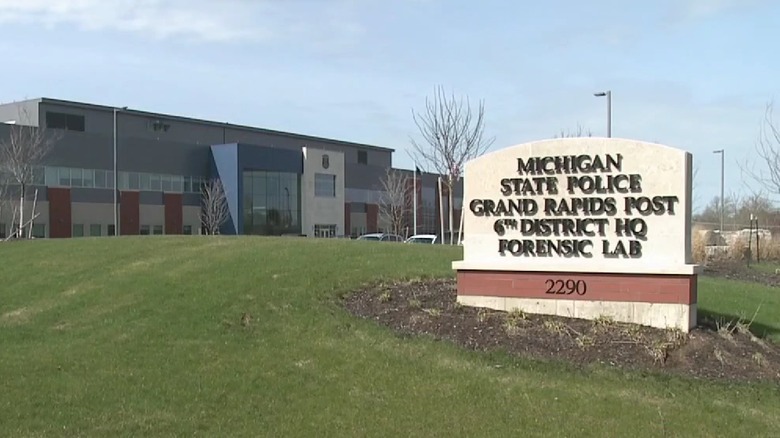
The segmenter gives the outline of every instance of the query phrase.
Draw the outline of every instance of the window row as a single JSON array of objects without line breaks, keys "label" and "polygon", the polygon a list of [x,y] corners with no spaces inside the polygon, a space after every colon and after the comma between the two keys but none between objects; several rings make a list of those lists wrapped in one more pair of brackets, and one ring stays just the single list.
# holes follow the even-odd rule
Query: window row
[{"label": "window row", "polygon": [[[103,233],[104,228],[102,224],[89,224],[88,226],[84,224],[72,224],[72,237],[79,237],[90,236],[94,237],[107,235],[110,236],[115,236],[115,229],[113,224],[110,224],[105,227],[106,234]],[[164,235],[164,229],[163,225],[151,225],[141,224],[139,232],[140,235]],[[183,225],[183,234],[188,235],[193,235],[193,225]]]},{"label": "window row", "polygon": [[[102,236],[103,225],[99,224],[90,224],[86,230],[89,236]],[[72,224],[72,237],[85,237],[85,224]],[[108,225],[107,230],[109,236],[114,235],[114,225]]]},{"label": "window row", "polygon": [[[185,193],[200,193],[203,186],[208,180],[203,177],[160,174],[139,172],[119,172],[118,179],[118,186],[120,190],[130,190],[159,191]],[[114,172],[109,170],[60,167],[52,167],[46,166],[43,172],[35,172],[35,184],[44,185],[52,187],[70,187],[108,189],[114,189]]]},{"label": "window row", "polygon": [[[19,223],[12,224],[10,228],[6,223],[0,223],[0,239],[4,239],[15,232],[19,227]],[[34,223],[32,227],[31,233],[32,237],[37,238],[46,238],[46,228],[45,224]],[[30,228],[25,228],[25,236],[30,232]]]}]

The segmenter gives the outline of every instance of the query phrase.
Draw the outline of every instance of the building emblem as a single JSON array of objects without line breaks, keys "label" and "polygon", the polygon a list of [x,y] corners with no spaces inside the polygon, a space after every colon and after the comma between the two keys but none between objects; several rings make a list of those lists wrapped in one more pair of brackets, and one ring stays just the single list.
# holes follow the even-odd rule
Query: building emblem
[{"label": "building emblem", "polygon": [[322,166],[324,169],[328,169],[329,167],[329,156],[326,154],[322,156]]}]

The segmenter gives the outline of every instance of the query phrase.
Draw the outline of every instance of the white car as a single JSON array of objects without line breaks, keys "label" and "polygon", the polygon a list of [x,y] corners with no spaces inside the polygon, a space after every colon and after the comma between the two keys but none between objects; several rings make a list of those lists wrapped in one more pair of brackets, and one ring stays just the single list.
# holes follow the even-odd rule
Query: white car
[{"label": "white car", "polygon": [[431,244],[435,244],[437,240],[437,235],[433,234],[417,234],[419,235],[414,235],[408,238],[404,243],[412,243]]},{"label": "white car", "polygon": [[359,240],[366,240],[388,242],[403,242],[403,237],[394,234],[386,233],[372,233],[366,234],[361,236],[356,239]]}]

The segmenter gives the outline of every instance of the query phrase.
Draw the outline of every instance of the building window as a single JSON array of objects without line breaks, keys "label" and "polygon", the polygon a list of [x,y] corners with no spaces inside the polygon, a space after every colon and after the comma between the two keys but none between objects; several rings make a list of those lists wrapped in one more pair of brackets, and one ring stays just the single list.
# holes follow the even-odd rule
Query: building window
[{"label": "building window", "polygon": [[59,186],[59,175],[57,167],[48,167],[48,165],[45,169],[45,186]]},{"label": "building window", "polygon": [[367,151],[359,151],[361,150],[357,151],[357,158],[358,164],[368,164],[368,156]]},{"label": "building window", "polygon": [[32,236],[35,238],[45,238],[46,236],[46,228],[44,224],[33,224],[32,229]]},{"label": "building window", "polygon": [[70,174],[70,169],[68,168],[60,168],[58,169],[59,181],[59,185],[65,187],[70,187],[71,183]]},{"label": "building window", "polygon": [[322,225],[324,224],[314,224],[314,236],[317,237],[327,238],[336,236],[336,225],[334,224]]},{"label": "building window", "polygon": [[148,225],[141,225],[140,228],[140,235],[150,235],[150,226]]},{"label": "building window", "polygon": [[46,111],[46,127],[52,129],[61,129],[81,132],[85,131],[85,117],[82,115],[78,115]]},{"label": "building window", "polygon": [[101,236],[102,234],[102,228],[101,224],[91,224],[90,227],[90,236]]},{"label": "building window", "polygon": [[97,188],[106,188],[106,171],[104,170],[94,170],[94,187]]},{"label": "building window", "polygon": [[72,227],[72,237],[83,237],[84,235],[84,225],[82,224],[73,224]]},{"label": "building window", "polygon": [[129,172],[127,175],[128,184],[127,188],[130,190],[140,190],[140,177],[139,173],[135,172]]},{"label": "building window", "polygon": [[140,173],[140,190],[145,191],[149,191],[151,187],[151,174],[146,173],[142,173],[141,175]]},{"label": "building window", "polygon": [[165,192],[169,192],[172,190],[171,177],[168,175],[161,175],[161,190]]},{"label": "building window", "polygon": [[300,203],[300,175],[296,173],[260,171],[243,171],[242,207],[243,229],[243,234],[268,235],[301,234]]},{"label": "building window", "polygon": [[40,166],[37,166],[33,168],[33,184],[36,185],[44,186],[45,184],[45,168]]},{"label": "building window", "polygon": [[90,169],[83,169],[82,172],[82,181],[83,187],[88,188],[93,188],[94,186],[94,170]]},{"label": "building window", "polygon": [[107,232],[108,236],[115,236],[115,227],[113,224],[109,224],[107,227]]},{"label": "building window", "polygon": [[82,169],[77,169],[73,168],[75,169],[70,169],[70,185],[73,187],[81,187],[83,186],[82,179]]},{"label": "building window", "polygon": [[192,235],[193,233],[192,234],[193,229],[191,225],[184,225],[183,228],[183,234],[186,235]]},{"label": "building window", "polygon": [[[114,189],[114,173],[110,170],[45,166],[33,169],[33,184],[54,187],[76,187],[106,189]],[[121,171],[119,175],[118,187],[122,190],[159,191],[178,193],[200,193],[202,184],[207,180],[196,176],[169,175],[135,172],[127,172]],[[1,179],[6,175],[0,175]]]},{"label": "building window", "polygon": [[156,235],[160,235],[164,234],[162,225],[154,225],[153,230],[153,234]]},{"label": "building window", "polygon": [[183,192],[183,177],[174,175],[175,176],[171,176],[171,191],[174,192],[179,193]]},{"label": "building window", "polygon": [[161,189],[161,176],[156,174],[152,174],[150,178],[150,189],[153,191],[160,191]]},{"label": "building window", "polygon": [[335,188],[335,184],[336,176],[334,175],[315,173],[315,197],[336,197]]}]

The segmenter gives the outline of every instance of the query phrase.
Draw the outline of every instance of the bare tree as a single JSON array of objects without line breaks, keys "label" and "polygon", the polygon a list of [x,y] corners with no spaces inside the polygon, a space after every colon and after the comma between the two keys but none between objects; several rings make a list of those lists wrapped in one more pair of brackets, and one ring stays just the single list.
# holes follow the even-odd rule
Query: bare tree
[{"label": "bare tree", "polygon": [[691,200],[692,210],[694,214],[702,207],[698,204],[701,200],[699,190],[699,169],[698,164],[694,164],[692,171],[691,180]]},{"label": "bare tree", "polygon": [[[763,194],[759,192],[743,195],[733,192],[725,196],[724,203],[724,224],[731,224],[732,229],[739,229],[748,226],[752,214],[755,217],[759,217],[764,225],[776,226],[780,218],[780,214],[771,201]],[[720,217],[720,198],[717,196],[712,198],[706,206],[698,213],[694,215],[693,221],[718,226]]]},{"label": "bare tree", "polygon": [[381,181],[381,187],[382,193],[379,200],[379,213],[382,218],[389,223],[393,234],[402,235],[406,220],[406,215],[412,208],[412,199],[413,194],[410,185],[411,179],[402,172],[388,168]]},{"label": "bare tree", "polygon": [[585,129],[580,125],[578,123],[576,131],[566,130],[568,131],[561,130],[559,134],[558,134],[553,138],[567,138],[588,137],[592,137],[592,133],[589,129]]},{"label": "bare tree", "polygon": [[208,181],[202,188],[202,203],[201,220],[207,234],[212,235],[219,234],[220,227],[227,221],[229,214],[227,199],[223,184],[219,178],[215,178]]},{"label": "bare tree", "polygon": [[759,134],[755,149],[758,158],[759,167],[747,160],[740,165],[741,171],[745,179],[751,180],[759,186],[759,189],[763,189],[774,195],[780,194],[780,129],[773,119],[773,102],[766,104],[764,119],[759,130]]},{"label": "bare tree", "polygon": [[461,177],[466,162],[484,153],[494,140],[494,136],[488,139],[484,138],[484,102],[480,101],[475,111],[472,110],[469,100],[446,94],[442,86],[435,87],[433,97],[426,98],[424,111],[420,113],[412,112],[413,118],[423,141],[411,140],[415,162],[424,168],[430,168],[443,176],[442,181],[447,190],[449,218],[450,244],[454,244],[453,221],[454,212],[453,197],[454,187]]},{"label": "bare tree", "polygon": [[[7,174],[11,184],[17,185],[19,189],[19,225],[18,234],[20,238],[24,236],[25,220],[25,203],[28,187],[34,183],[35,174],[43,160],[55,144],[61,137],[61,133],[48,130],[46,128],[33,126],[29,123],[30,118],[26,111],[22,110],[19,115],[18,123],[9,125],[9,136],[0,140],[0,172]],[[34,217],[35,212],[30,212],[30,217]]]},{"label": "bare tree", "polygon": [[[3,218],[7,215],[11,205],[9,198],[9,181],[7,176],[0,167],[0,223],[3,223]],[[4,235],[8,230],[6,229],[0,229],[0,234]],[[10,223],[13,224],[14,220],[12,216]],[[12,215],[15,216],[15,211]]]}]

